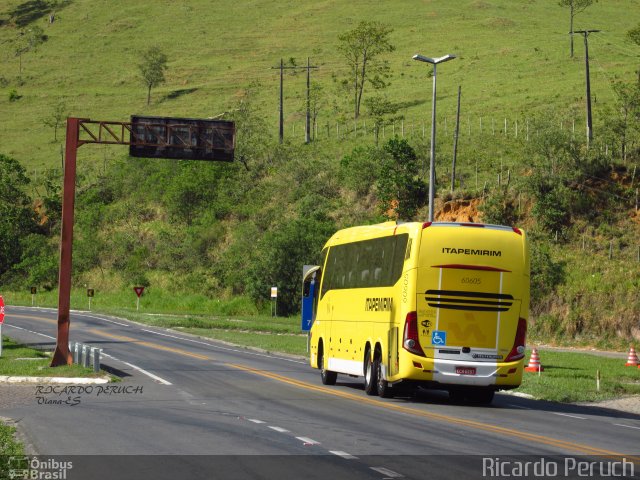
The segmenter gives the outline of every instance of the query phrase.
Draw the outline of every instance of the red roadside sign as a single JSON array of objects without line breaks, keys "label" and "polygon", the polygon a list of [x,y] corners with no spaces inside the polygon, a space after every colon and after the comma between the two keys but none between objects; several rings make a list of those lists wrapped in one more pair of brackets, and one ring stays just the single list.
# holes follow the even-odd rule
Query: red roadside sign
[{"label": "red roadside sign", "polygon": [[144,291],[144,288],[146,287],[135,287],[133,288],[138,298],[140,298]]},{"label": "red roadside sign", "polygon": [[5,314],[4,311],[5,304],[2,296],[0,296],[0,324],[2,324],[3,323]]}]

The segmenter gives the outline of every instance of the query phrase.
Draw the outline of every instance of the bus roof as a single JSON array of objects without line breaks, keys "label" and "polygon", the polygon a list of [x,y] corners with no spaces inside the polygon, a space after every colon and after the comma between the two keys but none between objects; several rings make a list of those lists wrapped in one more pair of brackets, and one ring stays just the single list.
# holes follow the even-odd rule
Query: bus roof
[{"label": "bus roof", "polygon": [[521,230],[515,227],[489,224],[462,222],[415,222],[389,221],[383,223],[368,225],[350,227],[338,231],[326,242],[325,247],[347,243],[355,241],[388,236],[403,233],[414,234],[425,228],[432,227],[468,227],[483,228],[514,232],[521,235]]}]

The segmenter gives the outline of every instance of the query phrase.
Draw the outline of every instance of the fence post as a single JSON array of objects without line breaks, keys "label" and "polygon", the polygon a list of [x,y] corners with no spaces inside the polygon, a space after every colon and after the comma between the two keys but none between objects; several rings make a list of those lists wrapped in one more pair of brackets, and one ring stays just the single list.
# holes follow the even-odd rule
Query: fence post
[{"label": "fence post", "polygon": [[476,159],[475,170],[475,186],[477,192],[478,186],[478,168],[477,161]]}]

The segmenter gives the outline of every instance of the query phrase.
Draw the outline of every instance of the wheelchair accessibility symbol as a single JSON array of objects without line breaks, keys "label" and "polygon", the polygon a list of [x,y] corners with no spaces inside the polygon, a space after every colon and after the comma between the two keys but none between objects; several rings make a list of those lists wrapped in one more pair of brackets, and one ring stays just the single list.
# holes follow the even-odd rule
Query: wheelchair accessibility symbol
[{"label": "wheelchair accessibility symbol", "polygon": [[446,331],[437,331],[437,330],[432,332],[432,337],[431,341],[432,345],[437,346],[442,346],[446,345]]}]

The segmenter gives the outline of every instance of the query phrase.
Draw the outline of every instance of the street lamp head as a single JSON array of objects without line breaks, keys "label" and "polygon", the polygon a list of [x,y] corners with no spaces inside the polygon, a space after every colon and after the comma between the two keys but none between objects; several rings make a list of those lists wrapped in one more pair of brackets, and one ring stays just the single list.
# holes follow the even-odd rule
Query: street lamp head
[{"label": "street lamp head", "polygon": [[456,56],[451,54],[448,54],[444,56],[436,58],[430,58],[417,54],[412,57],[415,60],[424,62],[432,64],[436,64],[445,62],[456,58]]}]

